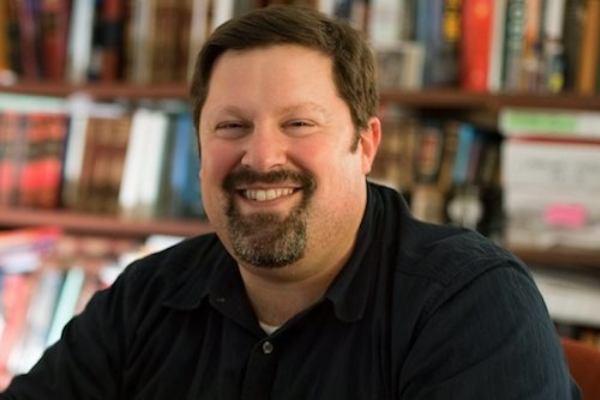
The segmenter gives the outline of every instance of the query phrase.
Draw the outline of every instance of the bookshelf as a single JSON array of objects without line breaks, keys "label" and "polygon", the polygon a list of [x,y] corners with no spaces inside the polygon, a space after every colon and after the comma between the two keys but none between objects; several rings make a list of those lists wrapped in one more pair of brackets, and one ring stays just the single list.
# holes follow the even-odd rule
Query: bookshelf
[{"label": "bookshelf", "polygon": [[[582,110],[600,110],[600,96],[584,96],[575,94],[503,93],[473,92],[450,88],[446,89],[428,89],[417,91],[385,91],[381,93],[381,103],[392,104],[411,109],[428,109],[451,110],[462,112],[475,111],[493,115],[502,107],[521,107]],[[61,210],[47,210],[0,208],[0,227],[27,227],[39,225],[55,225],[67,231],[82,234],[146,237],[152,234],[166,234],[180,236],[190,236],[213,231],[209,224],[202,220],[141,220],[120,218],[115,216],[97,215]],[[180,83],[149,85],[126,83],[93,83],[74,85],[57,82],[25,82],[8,86],[0,86],[0,93],[25,94],[64,97],[79,93],[83,93],[97,100],[108,101],[121,98],[129,100],[154,99],[152,100],[171,99],[186,100],[188,96],[188,85]],[[600,251],[589,251],[559,248],[540,250],[514,246],[513,251],[527,263],[564,267],[600,268]]]}]

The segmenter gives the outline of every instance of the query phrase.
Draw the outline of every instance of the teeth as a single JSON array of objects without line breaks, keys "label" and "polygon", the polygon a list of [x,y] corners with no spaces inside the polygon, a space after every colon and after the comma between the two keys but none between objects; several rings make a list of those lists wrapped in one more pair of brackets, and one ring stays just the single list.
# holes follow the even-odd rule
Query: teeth
[{"label": "teeth", "polygon": [[285,196],[293,194],[293,189],[287,188],[283,189],[278,189],[256,190],[247,190],[244,192],[244,196],[249,199],[257,201],[267,201],[271,200]]}]

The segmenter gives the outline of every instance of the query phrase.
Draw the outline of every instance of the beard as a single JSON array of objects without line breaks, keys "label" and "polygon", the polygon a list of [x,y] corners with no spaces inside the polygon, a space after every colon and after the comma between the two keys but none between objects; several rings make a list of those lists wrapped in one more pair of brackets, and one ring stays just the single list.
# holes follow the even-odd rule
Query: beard
[{"label": "beard", "polygon": [[[227,197],[226,213],[227,219],[227,230],[234,254],[240,260],[253,266],[265,268],[278,268],[290,265],[303,258],[307,245],[307,213],[316,185],[313,176],[305,172],[295,172],[282,170],[266,173],[259,173],[248,170],[228,174],[223,186]],[[286,215],[274,212],[259,212],[248,215],[242,215],[234,200],[236,193],[234,188],[241,184],[252,184],[261,182],[269,184],[288,182],[300,184],[302,191],[302,199],[299,205],[295,207]]]}]

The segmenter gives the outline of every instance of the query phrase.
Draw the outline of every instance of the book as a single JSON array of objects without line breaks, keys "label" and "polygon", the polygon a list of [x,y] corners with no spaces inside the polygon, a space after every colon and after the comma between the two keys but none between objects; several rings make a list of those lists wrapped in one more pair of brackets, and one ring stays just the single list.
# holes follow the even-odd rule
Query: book
[{"label": "book", "polygon": [[585,11],[583,19],[582,33],[577,74],[576,87],[576,91],[581,94],[593,94],[596,90],[596,84],[600,62],[600,0],[587,0],[585,4]]},{"label": "book", "polygon": [[48,80],[57,81],[63,80],[65,76],[65,69],[69,24],[70,4],[70,0],[41,0],[37,18],[39,21],[39,33],[38,35],[41,58],[42,62],[40,66],[43,77]]},{"label": "book", "polygon": [[23,154],[25,152],[24,139],[20,132],[21,128],[22,120],[20,112],[2,112],[0,115],[0,142],[1,146],[0,169],[0,205],[7,206],[15,205],[18,193],[18,178],[22,164]]},{"label": "book", "polygon": [[550,315],[555,322],[562,324],[600,328],[600,314],[596,311],[600,300],[600,276],[592,271],[582,271],[574,269],[560,269],[538,266],[533,266],[532,273],[534,279],[548,308]]},{"label": "book", "polygon": [[46,341],[46,347],[52,345],[60,338],[63,328],[72,318],[75,314],[77,304],[83,285],[85,277],[85,273],[83,269],[79,267],[73,266],[67,271],[56,305],[53,317],[51,322]]},{"label": "book", "polygon": [[526,138],[510,138],[502,144],[502,171],[504,195],[504,208],[507,219],[507,242],[541,248],[560,245],[578,248],[597,248],[600,241],[600,211],[597,206],[600,202],[600,183],[597,178],[600,171],[600,141],[585,140]]},{"label": "book", "polygon": [[14,230],[0,231],[0,268],[6,274],[13,273],[30,272],[37,269],[39,266],[40,255],[47,255],[55,246],[61,234],[60,229],[50,226],[46,227],[28,228]]},{"label": "book", "polygon": [[148,218],[155,215],[159,197],[160,176],[165,156],[164,150],[166,142],[168,123],[168,118],[164,113],[148,109],[140,108],[135,111],[131,124],[130,143],[127,149],[119,193],[119,206],[123,216],[138,218]]},{"label": "book", "polygon": [[217,2],[215,1],[212,5],[211,32],[219,26],[233,17],[234,7],[234,0],[221,0]]},{"label": "book", "polygon": [[184,37],[179,38],[179,30],[182,26],[182,21],[179,20],[179,7],[186,2],[183,0],[154,0],[154,9],[150,11],[154,13],[152,31],[161,33],[152,35],[148,46],[152,47],[151,54],[151,68],[149,82],[172,82],[177,74],[175,73],[180,67],[179,60],[177,54],[178,49],[177,42]]},{"label": "book", "polygon": [[210,0],[193,0],[190,20],[189,41],[188,39],[189,47],[188,51],[189,55],[188,60],[187,74],[188,80],[190,80],[195,70],[196,56],[209,34],[209,25],[208,13]]},{"label": "book", "polygon": [[10,51],[10,46],[11,46],[8,34],[9,14],[9,6],[7,1],[2,1],[4,2],[0,2],[0,82],[2,81],[2,77],[11,69],[11,65],[9,53]]},{"label": "book", "polygon": [[600,112],[588,111],[582,111],[562,109],[543,109],[521,108],[506,107],[501,109],[499,115],[499,128],[505,136],[548,136],[570,138],[600,138]]},{"label": "book", "polygon": [[422,88],[423,84],[423,74],[425,49],[422,44],[415,42],[406,41],[387,46],[381,46],[375,50],[378,73],[378,83],[381,90],[401,90],[405,89],[416,90]]},{"label": "book", "polygon": [[418,121],[416,117],[390,104],[382,112],[382,130],[384,134],[369,177],[370,180],[395,188],[403,192],[406,197],[413,189],[415,173],[414,160],[416,152],[418,129]]},{"label": "book", "polygon": [[491,47],[494,5],[492,0],[464,0],[462,10],[461,60],[460,73],[460,85],[462,89],[477,91],[488,91],[488,86],[490,63],[490,47]]},{"label": "book", "polygon": [[[42,114],[37,117],[37,121],[33,121],[32,125],[39,130],[42,137],[40,145],[40,148],[34,168],[30,169],[35,172],[35,176],[30,178],[32,184],[28,190],[32,193],[22,193],[22,198],[29,197],[27,204],[36,208],[51,209],[58,208],[61,204],[61,185],[64,150],[67,133],[67,117],[62,114]],[[36,118],[35,114],[30,114],[27,118]]]},{"label": "book", "polygon": [[424,47],[423,86],[428,87],[450,86],[458,82],[459,78],[460,60],[459,48],[462,35],[461,12],[461,1],[453,0],[427,0],[418,2],[417,6],[416,31],[416,41]]},{"label": "book", "polygon": [[577,72],[579,68],[580,47],[582,42],[582,38],[583,18],[585,14],[585,0],[566,0],[563,23],[564,59],[564,80],[564,91],[574,91],[577,79]]},{"label": "book", "polygon": [[72,83],[81,83],[87,81],[88,72],[90,67],[90,62],[92,55],[92,41],[95,15],[96,11],[95,2],[91,1],[74,1],[70,21],[68,42],[67,47],[66,72],[68,81]]},{"label": "book", "polygon": [[46,348],[46,340],[50,324],[64,277],[62,271],[55,268],[42,268],[35,275],[35,279],[33,291],[26,315],[26,325],[19,339],[8,360],[8,368],[12,375],[28,372],[39,359]]},{"label": "book", "polygon": [[130,133],[131,119],[127,114],[122,116],[90,116],[87,121],[87,126],[85,146],[80,177],[79,175],[77,199],[74,205],[77,209],[95,213],[116,214],[118,210],[118,198]]},{"label": "book", "polygon": [[543,13],[543,0],[529,0],[525,2],[524,27],[521,68],[519,82],[519,90],[535,92],[542,90],[542,68],[543,64],[542,57],[542,30],[541,26]]},{"label": "book", "polygon": [[125,26],[125,14],[124,3],[120,0],[106,0],[102,2],[100,13],[101,26],[102,48],[101,73],[99,78],[103,81],[113,81],[122,78],[122,72],[124,60],[124,52],[125,42],[124,38]]},{"label": "book", "polygon": [[544,89],[554,93],[560,93],[565,86],[565,79],[566,67],[565,60],[564,25],[566,0],[558,0],[546,3],[545,7],[543,31],[543,41],[544,65],[542,66],[544,77]]},{"label": "book", "polygon": [[412,190],[410,203],[412,211],[415,217],[424,221],[435,223],[443,223],[445,219],[445,198],[443,193],[439,190],[438,183],[439,176],[441,169],[445,140],[445,121],[439,118],[427,117],[422,117],[419,122],[414,170],[415,174],[413,190]]},{"label": "book", "polygon": [[519,90],[520,86],[520,81],[523,59],[523,55],[525,28],[525,0],[507,0],[503,59],[502,72],[502,89],[512,91]]},{"label": "book", "polygon": [[2,290],[2,309],[1,318],[3,327],[0,336],[0,387],[5,387],[12,377],[12,373],[9,369],[9,359],[16,345],[26,326],[26,321],[27,311],[33,291],[33,279],[31,273],[15,273],[6,275],[3,279]]},{"label": "book", "polygon": [[370,8],[369,30],[368,34],[374,48],[387,47],[395,44],[406,39],[404,36],[405,31],[402,25],[403,21],[402,16],[404,12],[404,1],[400,0],[372,0]]},{"label": "book", "polygon": [[506,19],[508,8],[508,0],[495,0],[494,4],[490,44],[489,49],[489,66],[487,87],[491,91],[496,92],[502,90],[503,84],[503,68],[505,52],[506,26]]},{"label": "book", "polygon": [[38,35],[37,31],[39,27],[36,23],[36,15],[38,11],[39,2],[35,2],[31,0],[22,0],[17,3],[16,10],[18,19],[19,35],[19,42],[21,59],[22,75],[25,79],[35,80],[41,77],[41,73],[40,56],[37,47],[36,39]]},{"label": "book", "polygon": [[451,223],[471,229],[478,230],[480,224],[484,217],[485,207],[482,201],[483,188],[477,178],[488,132],[470,122],[462,121],[457,127],[457,140],[451,180],[451,189],[448,196],[447,209],[447,215]]},{"label": "book", "polygon": [[[85,201],[80,196],[82,181],[83,164],[86,159],[84,155],[86,147],[89,120],[93,118],[102,120],[107,119],[118,119],[124,117],[128,111],[123,105],[117,104],[97,102],[84,95],[70,96],[66,106],[66,113],[71,116],[68,121],[68,128],[63,169],[62,203],[65,208],[70,209],[86,209],[82,205]],[[86,161],[90,164],[90,159]],[[87,177],[83,179],[86,181]]]}]

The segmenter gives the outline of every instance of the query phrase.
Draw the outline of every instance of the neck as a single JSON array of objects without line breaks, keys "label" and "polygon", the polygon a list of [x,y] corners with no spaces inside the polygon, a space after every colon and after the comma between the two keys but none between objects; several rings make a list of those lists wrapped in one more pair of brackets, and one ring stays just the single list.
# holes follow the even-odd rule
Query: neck
[{"label": "neck", "polygon": [[261,270],[255,267],[240,267],[241,274],[251,303],[259,320],[269,325],[280,326],[299,313],[317,302],[323,297],[329,286],[341,269],[344,263],[337,267],[319,271],[313,275],[300,277],[292,271],[286,269],[297,269],[301,266],[282,267],[282,270]]}]

